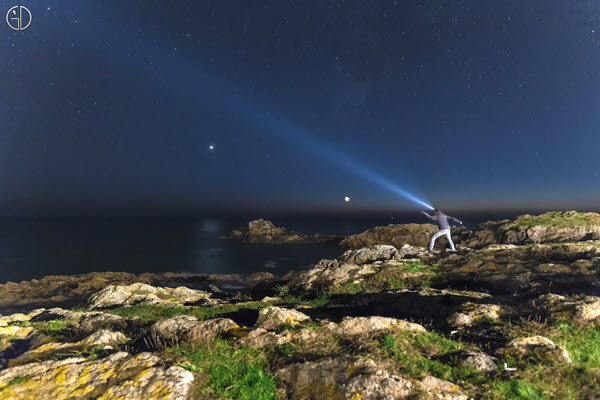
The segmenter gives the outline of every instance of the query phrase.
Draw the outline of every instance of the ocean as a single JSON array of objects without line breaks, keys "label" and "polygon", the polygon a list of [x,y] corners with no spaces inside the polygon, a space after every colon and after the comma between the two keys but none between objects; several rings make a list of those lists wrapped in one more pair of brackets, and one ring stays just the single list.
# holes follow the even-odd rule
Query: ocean
[{"label": "ocean", "polygon": [[[157,273],[169,272],[202,273],[250,273],[265,271],[277,274],[308,268],[323,258],[335,258],[345,250],[332,244],[290,245],[273,245],[249,244],[227,239],[226,235],[233,229],[247,224],[250,219],[219,218],[175,219],[4,219],[0,220],[0,283],[37,279],[49,275],[67,275],[106,271],[122,271],[134,273],[152,272]],[[358,233],[375,226],[393,223],[428,222],[416,213],[408,216],[275,217],[270,219],[274,224],[300,233],[346,235]],[[480,222],[503,217],[490,215],[469,218],[458,215],[470,229]]]}]

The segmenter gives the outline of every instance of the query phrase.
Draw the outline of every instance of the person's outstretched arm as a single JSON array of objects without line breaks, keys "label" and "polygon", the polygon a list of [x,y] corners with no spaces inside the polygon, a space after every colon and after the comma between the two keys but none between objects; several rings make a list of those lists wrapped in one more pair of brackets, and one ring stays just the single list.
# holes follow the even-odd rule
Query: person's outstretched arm
[{"label": "person's outstretched arm", "polygon": [[459,220],[453,217],[448,216],[448,218],[452,220],[461,225],[463,224],[462,221]]},{"label": "person's outstretched arm", "polygon": [[423,211],[422,210],[422,214],[423,214],[430,219],[435,220],[435,218],[427,213]]}]

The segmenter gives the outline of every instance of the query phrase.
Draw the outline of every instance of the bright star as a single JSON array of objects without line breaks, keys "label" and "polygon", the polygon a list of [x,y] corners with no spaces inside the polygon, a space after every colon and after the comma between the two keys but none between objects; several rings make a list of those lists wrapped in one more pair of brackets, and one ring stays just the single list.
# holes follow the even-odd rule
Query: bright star
[{"label": "bright star", "polygon": [[211,151],[214,150],[215,146],[214,148],[214,145],[210,145],[209,147],[209,151],[210,149]]},{"label": "bright star", "polygon": [[349,202],[350,200],[350,198],[349,197],[345,197],[344,201],[345,199],[345,202]]}]

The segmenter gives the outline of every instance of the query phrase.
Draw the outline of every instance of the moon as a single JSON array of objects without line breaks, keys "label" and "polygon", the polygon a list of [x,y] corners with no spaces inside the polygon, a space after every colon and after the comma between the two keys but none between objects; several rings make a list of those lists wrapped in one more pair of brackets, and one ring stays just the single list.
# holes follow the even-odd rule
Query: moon
[{"label": "moon", "polygon": [[210,145],[209,148],[209,150],[212,150],[210,151],[214,150],[215,146],[214,145]]},{"label": "moon", "polygon": [[346,196],[345,199],[344,197],[345,202],[349,202],[350,200],[350,198]]}]

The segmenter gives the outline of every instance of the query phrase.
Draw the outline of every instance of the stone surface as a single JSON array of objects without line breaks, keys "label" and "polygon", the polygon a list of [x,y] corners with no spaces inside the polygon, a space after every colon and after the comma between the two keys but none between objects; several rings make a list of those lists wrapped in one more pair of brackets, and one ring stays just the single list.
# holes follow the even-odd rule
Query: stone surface
[{"label": "stone surface", "polygon": [[493,304],[478,304],[469,302],[463,304],[459,307],[459,311],[451,315],[448,319],[449,325],[456,328],[460,328],[470,326],[477,322],[481,321],[483,319],[498,320],[502,314],[507,313],[506,309],[499,305]]},{"label": "stone surface", "polygon": [[126,399],[185,400],[193,380],[193,374],[179,367],[167,367],[162,365],[157,357],[149,353],[143,353],[133,356],[123,352],[118,352],[103,359],[92,361],[79,357],[56,360],[51,360],[14,367],[0,372],[0,400],[28,399],[45,400],[80,399]]},{"label": "stone surface", "polygon": [[468,398],[459,386],[450,382],[439,379],[431,376],[427,376],[421,380],[420,385],[423,391],[424,391],[430,395],[435,399],[448,400],[467,400]]},{"label": "stone surface", "polygon": [[276,375],[286,388],[288,399],[310,399],[319,400],[340,399],[383,400],[403,399],[414,394],[414,384],[407,378],[390,374],[374,361],[368,358],[358,359],[353,359],[342,357],[336,357],[313,362],[300,363],[289,365],[277,371]]},{"label": "stone surface", "polygon": [[393,330],[403,330],[426,333],[426,329],[421,325],[402,320],[391,318],[375,316],[370,317],[346,317],[338,324],[333,328],[333,332],[339,336],[368,335],[382,333]]},{"label": "stone surface", "polygon": [[470,351],[465,351],[456,355],[458,359],[463,365],[468,366],[480,371],[487,372],[493,372],[497,370],[498,359],[487,354],[482,352]]},{"label": "stone surface", "polygon": [[187,304],[196,304],[201,301],[206,304],[210,304],[210,299],[211,294],[203,291],[193,290],[183,287],[174,288],[164,287],[156,287],[141,283],[136,283],[127,286],[115,285],[109,286],[91,296],[88,302],[88,309],[98,309],[110,307],[125,306],[129,306],[139,304],[174,306],[179,306]]},{"label": "stone surface", "polygon": [[[435,225],[429,224],[393,224],[385,226],[381,226],[373,228],[361,233],[347,237],[340,242],[341,246],[352,249],[358,249],[366,247],[372,247],[376,245],[390,245],[399,248],[406,244],[414,246],[424,247],[428,246],[431,237],[438,229]],[[436,249],[438,246],[441,248],[448,243],[445,238],[440,238],[436,244]]]},{"label": "stone surface", "polygon": [[289,231],[284,228],[275,227],[270,221],[259,219],[250,221],[246,227],[233,230],[229,235],[229,239],[236,239],[251,243],[281,244],[296,243],[308,243],[333,242],[339,241],[339,238],[329,235],[305,235]]},{"label": "stone surface", "polygon": [[553,362],[572,363],[572,362],[567,350],[557,345],[549,339],[542,336],[533,336],[514,339],[505,346],[497,351],[498,355],[506,358],[529,359],[536,361],[547,362]]},{"label": "stone surface", "polygon": [[582,324],[585,324],[600,320],[600,298],[595,296],[587,296],[569,297],[553,294],[547,294],[539,297],[530,304],[537,312],[542,314],[546,317],[554,320],[560,318],[568,318]]},{"label": "stone surface", "polygon": [[282,325],[296,325],[300,322],[310,320],[310,317],[303,313],[296,310],[271,306],[273,307],[267,307],[260,310],[258,319],[255,326],[270,330],[274,330],[278,328]]},{"label": "stone surface", "polygon": [[177,317],[157,322],[150,329],[150,334],[155,337],[164,340],[171,340],[178,341],[182,340],[195,341],[210,341],[221,335],[231,329],[239,327],[235,322],[230,319],[224,318],[218,318],[204,321],[200,321],[196,318],[192,316],[183,315]]}]

